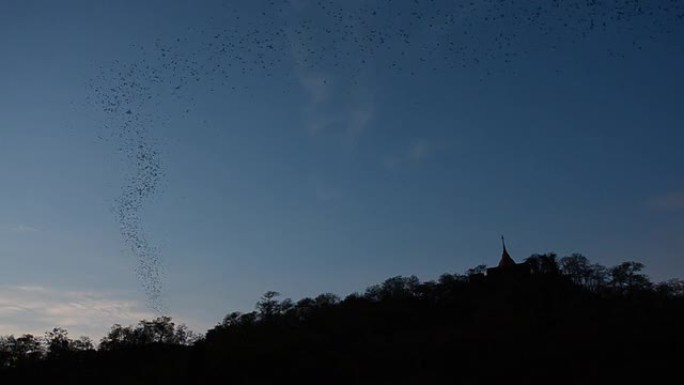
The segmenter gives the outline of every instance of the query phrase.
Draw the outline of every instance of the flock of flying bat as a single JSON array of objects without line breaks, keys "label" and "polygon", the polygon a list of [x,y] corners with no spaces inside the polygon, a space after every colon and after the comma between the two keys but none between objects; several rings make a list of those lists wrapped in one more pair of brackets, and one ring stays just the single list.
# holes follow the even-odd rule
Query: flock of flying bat
[{"label": "flock of flying bat", "polygon": [[159,146],[154,131],[162,127],[170,114],[159,107],[163,100],[171,96],[181,100],[189,113],[194,102],[188,88],[203,87],[207,92],[245,87],[247,78],[290,79],[296,85],[296,71],[323,70],[353,82],[362,71],[394,71],[415,76],[422,71],[447,71],[509,65],[532,48],[524,43],[530,39],[543,43],[550,49],[561,43],[580,44],[588,41],[596,34],[609,33],[619,37],[627,48],[641,48],[644,44],[664,38],[684,47],[684,0],[405,0],[334,1],[330,0],[271,0],[244,3],[240,10],[228,0],[210,19],[199,25],[189,25],[184,35],[158,39],[154,45],[131,44],[139,59],[127,62],[118,60],[103,66],[98,77],[91,84],[97,107],[106,113],[105,126],[130,165],[127,181],[117,201],[117,213],[123,237],[139,260],[138,274],[152,308],[162,311],[161,259],[158,251],[146,237],[142,224],[141,211],[145,204],[156,195],[164,178]]}]

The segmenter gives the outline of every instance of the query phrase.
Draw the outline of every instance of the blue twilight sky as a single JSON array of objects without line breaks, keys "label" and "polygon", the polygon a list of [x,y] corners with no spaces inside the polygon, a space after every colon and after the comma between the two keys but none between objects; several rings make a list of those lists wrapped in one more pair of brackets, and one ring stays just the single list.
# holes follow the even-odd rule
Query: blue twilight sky
[{"label": "blue twilight sky", "polygon": [[[113,323],[129,324],[164,311],[201,333],[232,311],[250,311],[262,292],[276,290],[293,299],[329,292],[344,296],[395,275],[414,275],[427,279],[498,261],[502,233],[515,260],[550,250],[563,256],[577,251],[606,266],[626,260],[641,260],[654,281],[684,276],[684,94],[684,2],[608,0],[600,2],[387,0],[159,1],[8,1],[0,2],[0,335],[43,331],[56,326],[99,339]],[[162,291],[151,299],[150,285]]]}]

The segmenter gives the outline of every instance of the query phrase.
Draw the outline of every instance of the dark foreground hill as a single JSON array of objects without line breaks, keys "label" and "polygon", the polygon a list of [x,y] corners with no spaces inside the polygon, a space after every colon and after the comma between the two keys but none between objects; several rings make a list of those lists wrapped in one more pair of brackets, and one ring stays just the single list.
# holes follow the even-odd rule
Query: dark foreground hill
[{"label": "dark foreground hill", "polygon": [[69,348],[68,340],[47,340],[47,354],[6,359],[0,377],[2,383],[29,383],[164,384],[177,383],[286,384],[382,384],[479,383],[542,384],[657,383],[670,376],[678,379],[684,354],[684,300],[682,280],[655,285],[639,273],[641,264],[628,262],[607,270],[575,255],[556,262],[555,257],[545,255],[528,258],[529,274],[482,274],[483,268],[470,270],[466,276],[445,274],[436,282],[421,282],[414,277],[393,277],[359,295],[352,295],[342,300],[329,293],[295,302],[278,299],[276,292],[267,292],[252,313],[232,313],[193,344],[179,337],[168,317],[126,328],[115,325],[97,350]]}]

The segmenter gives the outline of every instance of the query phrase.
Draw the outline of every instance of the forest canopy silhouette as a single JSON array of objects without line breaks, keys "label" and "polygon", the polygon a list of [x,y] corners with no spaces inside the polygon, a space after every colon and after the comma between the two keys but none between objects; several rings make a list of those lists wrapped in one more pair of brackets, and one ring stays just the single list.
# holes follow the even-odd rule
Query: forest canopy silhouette
[{"label": "forest canopy silhouette", "polygon": [[630,260],[609,268],[592,262],[579,253],[560,258],[554,253],[532,255],[520,264],[527,274],[512,274],[482,265],[466,270],[465,274],[442,274],[437,280],[421,281],[415,276],[397,276],[342,299],[331,292],[294,301],[274,291],[265,292],[251,313],[231,312],[204,335],[195,334],[184,325],[176,325],[170,317],[160,317],[129,326],[113,325],[109,333],[96,343],[85,337],[73,340],[65,329],[55,328],[41,336],[25,335],[0,337],[0,377],[5,381],[47,380],[62,383],[199,383],[216,380],[240,384],[286,382],[307,383],[430,383],[439,382],[487,383],[498,380],[519,383],[562,383],[635,382],[675,373],[684,345],[684,332],[680,326],[684,315],[684,281],[675,279],[654,284],[643,272],[644,264]]}]

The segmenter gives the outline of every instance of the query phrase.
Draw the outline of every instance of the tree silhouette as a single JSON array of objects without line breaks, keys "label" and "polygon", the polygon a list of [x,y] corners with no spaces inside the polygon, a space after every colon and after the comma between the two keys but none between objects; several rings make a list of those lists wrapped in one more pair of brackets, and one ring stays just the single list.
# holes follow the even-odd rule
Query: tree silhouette
[{"label": "tree silhouette", "polygon": [[684,298],[684,280],[676,279],[671,279],[667,281],[659,283],[656,287],[656,290],[658,293],[667,297],[671,297],[678,298],[676,297]]},{"label": "tree silhouette", "polygon": [[588,286],[592,278],[592,268],[588,259],[580,254],[576,253],[562,258],[560,259],[561,273],[571,278],[572,282],[578,285]]},{"label": "tree silhouette", "polygon": [[609,284],[614,288],[624,292],[632,292],[636,290],[641,290],[650,288],[651,284],[647,277],[644,275],[639,273],[645,266],[641,263],[632,261],[628,261],[611,268],[609,272],[611,278]]},{"label": "tree silhouette", "polygon": [[161,316],[150,321],[142,320],[138,323],[136,327],[130,326],[124,327],[119,324],[113,325],[107,335],[101,339],[99,347],[102,350],[112,350],[137,345],[165,344],[174,345],[188,345],[201,338],[192,332],[183,324],[176,326],[171,317],[165,316]]},{"label": "tree silhouette", "polygon": [[259,312],[259,316],[266,321],[271,321],[280,311],[280,303],[274,298],[279,297],[280,293],[273,291],[268,291],[263,294],[256,306]]},{"label": "tree silhouette", "polygon": [[68,333],[66,329],[60,328],[54,328],[53,330],[45,333],[45,339],[47,343],[47,354],[52,357],[64,355],[72,350],[72,341],[68,337]]},{"label": "tree silhouette", "polygon": [[486,272],[487,266],[483,264],[481,264],[474,267],[475,268],[470,268],[466,270],[466,275],[471,276],[473,276],[483,274]]},{"label": "tree silhouette", "polygon": [[421,282],[416,276],[395,276],[368,288],[363,295],[354,293],[341,300],[337,295],[327,292],[311,298],[278,301],[279,292],[266,291],[250,313],[230,312],[203,337],[194,335],[185,325],[176,325],[170,317],[159,317],[127,326],[114,324],[95,351],[89,339],[70,340],[67,330],[55,327],[41,339],[29,335],[0,337],[0,380],[47,381],[58,383],[81,383],[96,377],[100,383],[208,383],[261,384],[282,382],[346,384],[350,383],[401,384],[455,381],[466,383],[493,383],[502,381],[526,384],[643,382],[653,378],[653,373],[675,374],[684,340],[680,319],[684,319],[684,281],[676,279],[653,285],[643,272],[644,264],[630,261],[608,268],[591,262],[580,253],[559,259],[552,253],[531,255],[527,260],[534,273],[509,279],[489,278],[483,268],[471,269],[477,273],[466,275],[444,273],[435,281]]},{"label": "tree silhouette", "polygon": [[539,274],[558,275],[560,272],[560,265],[558,261],[556,253],[546,253],[544,254],[534,254],[526,259],[525,258],[525,262],[530,266],[531,273]]}]

